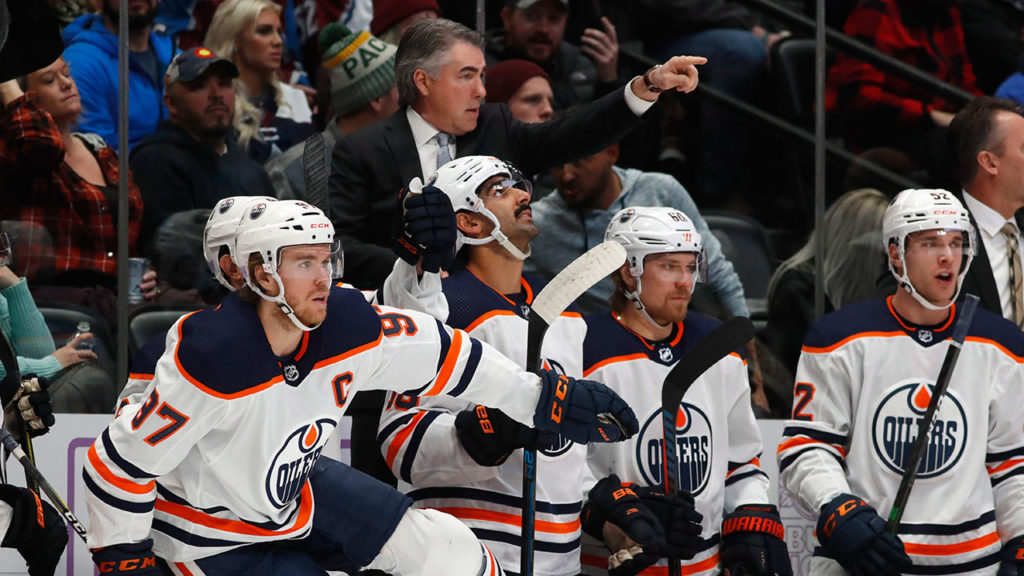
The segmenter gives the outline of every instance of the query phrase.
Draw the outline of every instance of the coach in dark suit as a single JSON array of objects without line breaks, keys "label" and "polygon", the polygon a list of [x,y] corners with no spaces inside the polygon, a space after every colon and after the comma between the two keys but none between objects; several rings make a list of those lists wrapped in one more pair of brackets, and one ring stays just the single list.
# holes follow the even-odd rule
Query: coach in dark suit
[{"label": "coach in dark suit", "polygon": [[388,119],[338,140],[334,147],[330,189],[330,212],[345,251],[345,280],[362,288],[378,288],[391,270],[395,257],[390,247],[400,219],[397,201],[399,190],[414,177],[426,178],[447,160],[468,155],[489,154],[510,162],[527,174],[536,174],[550,167],[593,154],[615,142],[641,122],[643,113],[654,103],[660,91],[673,89],[688,92],[698,84],[696,66],[706,60],[699,57],[676,57],[638,77],[629,84],[559,120],[531,125],[516,122],[506,106],[482,103],[486,93],[481,80],[485,65],[482,36],[458,23],[442,20],[422,20],[405,31],[396,55],[396,78],[403,108]]},{"label": "coach in dark suit", "polygon": [[981,306],[1020,325],[1024,325],[1024,310],[1017,309],[1019,297],[1015,295],[1013,281],[1015,260],[1019,272],[1022,262],[1021,230],[1024,224],[1024,108],[1009,100],[981,97],[966,105],[951,122],[948,133],[951,155],[957,180],[963,189],[958,195],[970,213],[976,232],[976,255],[963,281],[962,291],[979,296]]}]

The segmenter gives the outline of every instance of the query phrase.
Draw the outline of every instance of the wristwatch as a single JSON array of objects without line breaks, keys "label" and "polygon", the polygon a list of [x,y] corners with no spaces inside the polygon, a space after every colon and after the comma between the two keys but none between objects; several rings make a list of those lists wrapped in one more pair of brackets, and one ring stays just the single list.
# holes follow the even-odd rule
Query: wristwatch
[{"label": "wristwatch", "polygon": [[651,80],[651,73],[662,65],[658,64],[648,69],[643,75],[642,80],[647,90],[652,93],[656,94],[662,92],[662,89],[654,85]]}]

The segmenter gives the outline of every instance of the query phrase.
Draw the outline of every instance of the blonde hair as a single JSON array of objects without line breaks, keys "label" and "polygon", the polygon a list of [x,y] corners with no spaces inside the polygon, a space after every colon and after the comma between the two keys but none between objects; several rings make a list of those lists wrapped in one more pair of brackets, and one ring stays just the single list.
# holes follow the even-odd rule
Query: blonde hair
[{"label": "blonde hair", "polygon": [[813,260],[815,255],[815,243],[820,230],[824,230],[825,252],[823,285],[825,293],[832,305],[838,309],[850,303],[874,297],[876,280],[885,269],[887,258],[881,239],[882,220],[890,199],[885,194],[873,188],[863,188],[847,192],[837,199],[826,212],[822,228],[812,232],[806,244],[792,256],[780,265],[770,280],[768,295],[769,301],[773,297],[776,286],[786,271]]},{"label": "blonde hair", "polygon": [[[280,16],[281,12],[280,6],[271,0],[229,0],[217,7],[204,40],[204,46],[218,55],[239,64],[237,40],[239,36],[253,27],[260,14],[265,10],[272,10]],[[263,119],[263,111],[251,102],[245,85],[237,78],[234,82],[238,96],[235,100],[234,128],[238,131],[238,144],[247,151],[249,144],[253,139],[260,139],[259,129]],[[278,107],[283,106],[283,95],[277,75],[273,74],[270,78],[270,87]]]}]

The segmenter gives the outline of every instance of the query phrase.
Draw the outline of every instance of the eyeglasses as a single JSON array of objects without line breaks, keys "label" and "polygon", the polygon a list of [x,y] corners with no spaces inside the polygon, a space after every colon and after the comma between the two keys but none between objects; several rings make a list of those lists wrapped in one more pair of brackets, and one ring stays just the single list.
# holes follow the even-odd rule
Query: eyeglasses
[{"label": "eyeglasses", "polygon": [[478,195],[481,199],[502,198],[508,190],[514,189],[523,191],[532,196],[532,183],[524,179],[505,179],[495,182],[491,185],[480,190]]}]

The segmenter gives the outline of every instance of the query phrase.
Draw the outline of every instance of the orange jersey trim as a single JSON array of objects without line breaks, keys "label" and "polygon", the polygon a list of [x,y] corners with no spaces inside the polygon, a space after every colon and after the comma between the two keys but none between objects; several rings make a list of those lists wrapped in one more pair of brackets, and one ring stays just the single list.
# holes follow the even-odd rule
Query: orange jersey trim
[{"label": "orange jersey trim", "polygon": [[[468,507],[444,507],[437,510],[464,520],[478,520],[499,523],[517,527],[521,527],[521,515],[505,513]],[[577,519],[569,522],[556,522],[535,520],[535,531],[553,534],[572,534],[581,529],[581,522]]]},{"label": "orange jersey trim", "polygon": [[1013,353],[998,342],[993,340],[975,336],[969,336],[964,340],[984,344],[989,344],[994,346],[1000,350],[1016,362],[1019,363],[1024,363],[1024,357],[1018,356]]},{"label": "orange jersey trim", "polygon": [[107,482],[126,492],[142,495],[147,494],[154,490],[155,486],[155,481],[150,481],[144,484],[140,484],[132,480],[123,478],[118,476],[112,471],[106,465],[99,457],[94,443],[87,452],[88,459],[96,472]]},{"label": "orange jersey trim", "polygon": [[878,331],[870,331],[857,333],[847,337],[835,344],[825,347],[813,347],[805,345],[801,348],[801,352],[812,353],[828,353],[856,339],[868,337],[879,337],[883,338],[894,337],[905,335],[905,332],[899,331],[886,332]]},{"label": "orange jersey trim", "polygon": [[192,572],[188,569],[184,563],[174,563],[175,567],[180,571],[181,571],[184,576],[194,576]]},{"label": "orange jersey trim", "polygon": [[[689,565],[683,564],[681,567],[681,575],[686,576],[696,574],[712,569],[718,566],[720,557],[718,551],[710,557],[695,564]],[[581,554],[581,562],[585,565],[595,567],[602,569],[607,569],[608,563],[607,557],[602,557],[590,554]],[[639,573],[643,576],[667,576],[669,572],[667,566],[652,566],[644,569]]]},{"label": "orange jersey trim", "polygon": [[475,320],[468,326],[465,329],[466,332],[471,332],[477,328],[483,323],[490,319],[501,316],[516,316],[516,314],[509,310],[495,310],[490,312],[489,312],[482,315]]},{"label": "orange jersey trim", "polygon": [[150,373],[129,373],[128,379],[133,380],[142,380],[149,381],[154,378],[154,374]]},{"label": "orange jersey trim", "polygon": [[729,477],[739,470],[746,466],[752,465],[757,468],[760,468],[760,463],[758,458],[754,458],[746,463],[742,464],[733,470],[728,472],[727,473],[727,478]]},{"label": "orange jersey trim", "polygon": [[270,530],[252,525],[244,521],[227,519],[214,517],[184,505],[176,504],[158,498],[155,505],[155,509],[199,525],[225,532],[242,535],[271,537],[289,534],[302,530],[308,524],[312,517],[312,497],[310,485],[308,481],[304,485],[300,495],[299,512],[292,527],[281,530]]},{"label": "orange jersey trim", "polygon": [[793,438],[785,442],[780,443],[777,449],[777,454],[781,454],[783,451],[803,445],[810,444],[818,444],[830,447],[836,449],[844,459],[845,457],[845,449],[839,446],[811,438]]},{"label": "orange jersey trim", "polygon": [[399,449],[405,442],[411,434],[420,420],[426,415],[426,412],[421,412],[415,415],[410,423],[397,432],[393,440],[389,446],[386,458],[386,463],[390,469],[397,455]]},{"label": "orange jersey trim", "polygon": [[994,467],[987,467],[988,474],[992,475],[1000,472],[1004,470],[1018,465],[1024,463],[1024,459],[1016,459],[1007,461],[998,466]]},{"label": "orange jersey trim", "polygon": [[994,544],[1000,544],[1000,539],[997,532],[994,531],[974,539],[954,544],[924,544],[904,542],[905,551],[909,554],[924,556],[947,556],[965,553],[985,548]]},{"label": "orange jersey trim", "polygon": [[615,363],[636,360],[646,359],[647,355],[643,353],[636,353],[634,354],[611,357],[599,362],[590,368],[584,371],[583,377],[587,377],[595,371],[605,366]]},{"label": "orange jersey trim", "polygon": [[453,373],[461,351],[464,338],[464,332],[460,330],[455,330],[453,336],[452,343],[438,375],[433,386],[423,395],[426,396],[434,396],[440,394],[444,389]]}]

